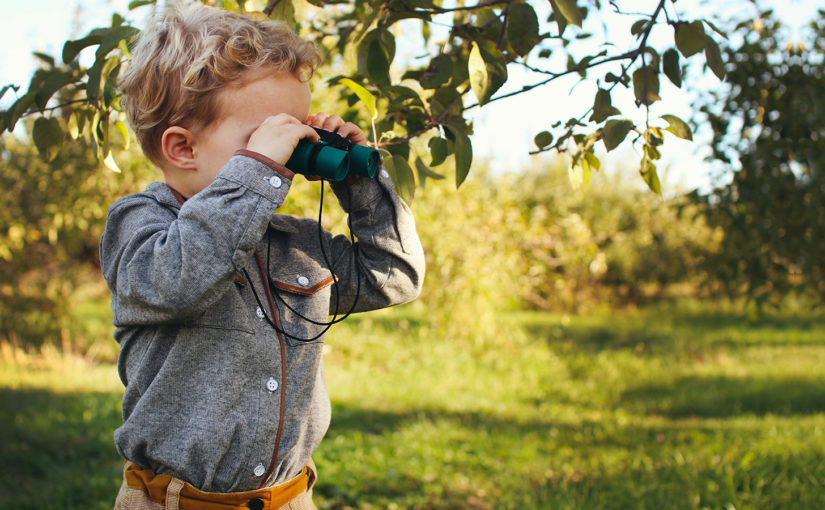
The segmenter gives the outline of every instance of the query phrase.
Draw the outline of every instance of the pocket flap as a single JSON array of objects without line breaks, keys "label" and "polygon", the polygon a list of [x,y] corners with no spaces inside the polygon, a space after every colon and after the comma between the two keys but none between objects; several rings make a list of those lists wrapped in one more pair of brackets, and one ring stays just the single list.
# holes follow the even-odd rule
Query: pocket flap
[{"label": "pocket flap", "polygon": [[312,295],[324,288],[330,285],[334,282],[333,276],[328,271],[324,274],[301,274],[287,275],[280,275],[273,277],[272,282],[277,288],[290,292],[303,295]]}]

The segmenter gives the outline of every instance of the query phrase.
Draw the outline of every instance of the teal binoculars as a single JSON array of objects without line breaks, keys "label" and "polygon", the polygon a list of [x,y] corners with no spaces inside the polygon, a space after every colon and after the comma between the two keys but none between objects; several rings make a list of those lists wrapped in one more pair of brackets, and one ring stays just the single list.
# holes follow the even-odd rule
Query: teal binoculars
[{"label": "teal binoculars", "polygon": [[351,175],[357,175],[370,178],[374,177],[380,165],[380,153],[375,149],[355,144],[351,141],[335,133],[317,128],[313,128],[320,135],[320,141],[314,143],[302,139],[285,165],[291,171],[305,175],[314,176],[336,181],[340,181]]}]

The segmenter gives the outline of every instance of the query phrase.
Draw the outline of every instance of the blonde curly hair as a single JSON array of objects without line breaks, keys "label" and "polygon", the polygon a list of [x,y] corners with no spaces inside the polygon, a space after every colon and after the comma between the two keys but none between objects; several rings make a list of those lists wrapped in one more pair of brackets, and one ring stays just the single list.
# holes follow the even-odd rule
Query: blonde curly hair
[{"label": "blonde curly hair", "polygon": [[170,7],[155,23],[140,34],[131,54],[131,59],[119,80],[124,111],[147,157],[160,167],[164,162],[160,139],[169,126],[208,126],[218,115],[218,92],[227,85],[241,81],[245,72],[267,66],[278,72],[289,72],[307,81],[321,63],[321,55],[313,43],[300,39],[285,23],[264,19],[260,20],[234,13],[197,4]]}]

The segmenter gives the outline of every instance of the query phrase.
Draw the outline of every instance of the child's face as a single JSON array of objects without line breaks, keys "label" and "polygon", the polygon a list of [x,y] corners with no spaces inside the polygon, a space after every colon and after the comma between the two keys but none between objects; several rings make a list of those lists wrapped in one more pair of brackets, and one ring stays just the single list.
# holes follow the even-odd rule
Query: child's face
[{"label": "child's face", "polygon": [[205,127],[192,130],[194,137],[192,148],[198,171],[192,189],[196,192],[202,190],[212,182],[220,169],[225,165],[237,150],[246,148],[251,135],[266,118],[283,113],[289,114],[302,122],[307,118],[311,102],[309,85],[290,73],[277,73],[265,68],[249,72],[240,85],[230,86],[218,93],[218,118]]}]

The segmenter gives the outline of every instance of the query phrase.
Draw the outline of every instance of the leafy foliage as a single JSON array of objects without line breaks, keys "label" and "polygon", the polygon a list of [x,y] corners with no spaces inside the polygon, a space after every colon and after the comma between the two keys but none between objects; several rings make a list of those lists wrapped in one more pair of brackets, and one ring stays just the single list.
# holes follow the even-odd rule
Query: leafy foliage
[{"label": "leafy foliage", "polygon": [[763,304],[793,291],[825,298],[825,265],[821,256],[825,247],[825,156],[823,149],[825,105],[822,91],[825,86],[825,32],[824,11],[819,10],[820,16],[799,34],[803,39],[793,42],[769,10],[753,20],[744,21],[736,30],[744,35],[741,46],[724,48],[728,57],[727,74],[728,86],[713,94],[702,110],[714,132],[713,157],[733,179],[700,200],[708,207],[712,222],[726,232],[723,249],[708,263],[726,290],[733,295],[743,294]]},{"label": "leafy foliage", "polygon": [[[359,100],[367,104],[374,125],[372,142],[392,153],[393,178],[410,200],[416,185],[412,167],[424,174],[444,175],[432,169],[449,158],[454,163],[456,187],[464,182],[473,164],[471,110],[543,86],[571,74],[598,85],[593,108],[572,119],[558,119],[548,110],[548,127],[537,136],[538,151],[571,152],[573,173],[579,181],[589,182],[590,171],[599,167],[594,151],[595,143],[602,139],[608,152],[623,143],[631,130],[640,134],[631,141],[642,146],[645,154],[640,163],[641,175],[653,191],[661,192],[655,162],[663,133],[646,121],[638,125],[620,118],[624,113],[611,104],[615,89],[632,87],[638,107],[647,108],[660,99],[660,75],[681,87],[683,60],[703,52],[708,65],[717,76],[724,77],[724,67],[710,20],[682,20],[674,2],[658,1],[649,13],[622,13],[618,3],[597,0],[584,6],[576,0],[552,0],[549,4],[535,0],[500,0],[455,4],[432,0],[309,0],[310,6],[290,0],[254,1],[232,0],[201,0],[224,9],[250,11],[284,21],[323,47],[341,74],[328,82],[340,88],[341,101],[352,107]],[[60,61],[39,53],[43,66],[32,78],[27,91],[0,115],[0,132],[13,129],[21,118],[32,113],[43,117],[32,134],[42,157],[51,161],[62,148],[64,137],[90,136],[96,142],[98,159],[111,163],[110,129],[114,128],[125,134],[115,82],[123,65],[128,65],[130,43],[139,31],[116,13],[109,27],[96,28],[83,37],[65,42]],[[582,42],[593,36],[594,18],[614,25],[631,23],[632,47],[621,49],[605,37],[599,45]],[[514,92],[502,93],[514,66],[531,71],[538,81]],[[410,161],[410,142],[419,138],[430,141],[431,162]],[[655,48],[649,41],[651,32],[670,29],[675,48]],[[402,63],[396,57],[401,44],[421,46],[425,51]],[[129,3],[129,9],[155,8],[156,1],[142,0]],[[345,115],[354,121],[361,113],[352,108]],[[80,56],[95,50],[89,66]],[[351,62],[339,56],[355,55]],[[20,87],[5,87],[1,94]]]},{"label": "leafy foliage", "polygon": [[522,306],[534,309],[564,311],[587,310],[611,305],[621,307],[665,295],[678,285],[686,285],[686,291],[694,293],[700,290],[704,277],[701,267],[706,257],[717,250],[723,233],[708,226],[700,208],[679,197],[665,201],[628,184],[626,168],[608,175],[586,193],[571,193],[563,177],[564,169],[558,164],[535,167],[512,183],[515,203],[523,223],[509,235],[519,241],[518,295]]},{"label": "leafy foliage", "polygon": [[[30,345],[45,343],[61,344],[65,347],[77,325],[71,323],[73,298],[86,288],[85,282],[99,282],[98,243],[103,227],[108,204],[125,191],[134,191],[153,174],[137,163],[134,150],[126,168],[130,171],[118,174],[100,168],[95,159],[95,148],[80,142],[68,144],[48,163],[44,162],[32,145],[24,143],[13,136],[6,136],[0,151],[0,199],[4,205],[0,212],[0,332],[0,339]],[[34,122],[49,121],[41,117]]]}]

